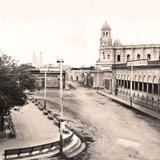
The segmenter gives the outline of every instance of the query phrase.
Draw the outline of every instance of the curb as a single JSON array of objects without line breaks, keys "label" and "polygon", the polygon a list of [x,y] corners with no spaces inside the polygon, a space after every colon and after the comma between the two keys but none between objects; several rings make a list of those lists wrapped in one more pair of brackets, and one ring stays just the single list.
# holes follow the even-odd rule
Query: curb
[{"label": "curb", "polygon": [[105,96],[120,103],[125,105],[129,107],[130,108],[137,110],[143,113],[159,120],[160,120],[160,113],[154,111],[146,108],[137,104],[133,103],[132,102],[132,106],[131,106],[129,101],[122,99],[118,97],[112,96],[114,95],[110,95],[107,93],[99,92],[97,93],[103,96]]},{"label": "curb", "polygon": [[[73,138],[72,136],[72,141],[63,148],[64,156],[67,158],[72,158],[76,156],[82,152],[86,147],[86,144],[81,142],[81,140],[74,132]],[[59,149],[58,151],[47,157],[44,158],[50,158],[52,155],[52,157],[57,155],[59,153]],[[71,130],[67,128],[67,129],[69,132],[69,134],[73,134],[73,132]],[[55,120],[53,119],[55,118],[51,119],[51,120]],[[50,101],[49,99],[46,100]],[[39,96],[38,98],[40,98]]]}]

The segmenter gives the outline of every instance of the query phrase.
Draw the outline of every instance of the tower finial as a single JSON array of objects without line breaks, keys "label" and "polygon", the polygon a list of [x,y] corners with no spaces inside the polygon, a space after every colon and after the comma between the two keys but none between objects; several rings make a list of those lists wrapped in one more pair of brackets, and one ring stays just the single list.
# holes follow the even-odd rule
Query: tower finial
[{"label": "tower finial", "polygon": [[109,24],[108,24],[106,20],[103,26],[102,25],[102,30],[111,30],[111,28]]}]

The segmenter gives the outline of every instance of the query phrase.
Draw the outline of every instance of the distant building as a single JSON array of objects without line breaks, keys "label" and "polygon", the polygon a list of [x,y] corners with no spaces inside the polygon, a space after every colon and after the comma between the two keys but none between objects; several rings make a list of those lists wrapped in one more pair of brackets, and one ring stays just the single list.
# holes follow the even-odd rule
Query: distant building
[{"label": "distant building", "polygon": [[38,56],[36,52],[33,52],[32,62],[32,66],[37,68],[41,68],[43,65],[43,55],[42,54],[44,53],[40,52],[39,51]]},{"label": "distant building", "polygon": [[[57,70],[57,68],[32,68],[31,70],[30,68],[30,73],[31,73],[34,78],[35,76],[36,82],[36,86],[40,88],[38,89],[43,89],[45,85],[45,70],[46,72],[46,87],[49,88],[59,88],[60,86],[60,72],[61,71]],[[65,89],[65,83],[66,71],[63,70],[63,86]]]}]

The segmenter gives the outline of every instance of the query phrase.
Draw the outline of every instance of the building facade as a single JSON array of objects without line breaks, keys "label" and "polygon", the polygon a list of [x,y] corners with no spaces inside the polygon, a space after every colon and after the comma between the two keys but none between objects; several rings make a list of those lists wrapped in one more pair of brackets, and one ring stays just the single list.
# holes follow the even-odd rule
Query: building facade
[{"label": "building facade", "polygon": [[[30,69],[30,72],[35,79],[36,80],[35,84],[39,89],[43,89],[45,85],[45,70],[46,72],[46,87],[49,88],[60,88],[60,71],[53,68],[34,68]],[[63,88],[65,88],[65,83],[66,73],[64,70],[62,76],[63,80]]]},{"label": "building facade", "polygon": [[111,28],[106,21],[102,27],[101,32],[100,44],[99,53],[99,58],[97,62],[97,71],[104,71],[103,77],[101,76],[103,82],[103,86],[106,92],[111,92],[109,93],[115,94],[120,97],[129,100],[132,96],[132,100],[136,103],[141,103],[142,105],[146,105],[158,110],[160,110],[160,44],[151,44],[129,45],[123,45],[118,39],[113,42],[112,43]]}]

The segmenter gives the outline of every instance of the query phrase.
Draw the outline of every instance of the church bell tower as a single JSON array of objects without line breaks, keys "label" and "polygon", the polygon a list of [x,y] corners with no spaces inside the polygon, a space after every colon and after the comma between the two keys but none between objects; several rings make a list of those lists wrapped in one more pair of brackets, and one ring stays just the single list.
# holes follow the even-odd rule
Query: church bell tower
[{"label": "church bell tower", "polygon": [[99,58],[98,62],[100,66],[100,67],[104,68],[102,67],[107,67],[111,68],[111,66],[113,62],[113,50],[112,41],[111,32],[111,28],[107,22],[105,22],[101,29],[100,45],[99,52]]},{"label": "church bell tower", "polygon": [[106,23],[102,26],[101,31],[100,46],[101,48],[106,47],[112,46],[111,30],[111,29],[107,22],[104,22]]}]

